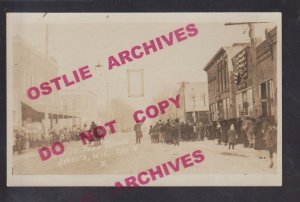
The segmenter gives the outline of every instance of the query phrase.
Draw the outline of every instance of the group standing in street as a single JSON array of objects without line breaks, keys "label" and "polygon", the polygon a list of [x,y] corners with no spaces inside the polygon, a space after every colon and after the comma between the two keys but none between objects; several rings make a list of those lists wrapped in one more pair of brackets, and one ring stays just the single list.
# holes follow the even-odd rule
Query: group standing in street
[{"label": "group standing in street", "polygon": [[[45,133],[45,129],[42,127],[23,127],[17,128],[13,130],[14,140],[13,153],[21,154],[30,149],[37,148],[50,145],[56,142],[63,142],[79,141],[80,139],[79,134],[87,130],[88,130],[88,126],[86,123],[83,128],[73,126],[72,129],[63,128],[61,129],[56,128],[48,129],[48,134]],[[88,144],[92,145],[94,141],[95,146],[101,145],[100,138],[96,138]],[[93,131],[96,126],[94,120],[90,125],[89,130]]]},{"label": "group standing in street", "polygon": [[254,149],[260,159],[266,159],[266,151],[269,151],[270,167],[273,167],[273,155],[277,149],[277,131],[275,121],[271,118],[267,119],[263,118],[254,119],[247,117],[237,118],[204,123],[200,122],[195,123],[193,122],[179,123],[178,119],[173,120],[169,119],[165,121],[160,120],[153,125],[150,126],[149,133],[151,139],[151,143],[156,144],[160,143],[178,145],[183,141],[196,141],[213,140],[217,140],[217,145],[228,145],[229,150],[234,150],[236,144],[242,144],[244,148]]}]

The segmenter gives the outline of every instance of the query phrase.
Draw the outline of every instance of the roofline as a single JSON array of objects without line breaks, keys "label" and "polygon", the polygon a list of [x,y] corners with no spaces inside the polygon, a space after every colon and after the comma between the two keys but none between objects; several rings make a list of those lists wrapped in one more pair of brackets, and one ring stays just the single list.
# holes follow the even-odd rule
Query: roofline
[{"label": "roofline", "polygon": [[218,51],[213,57],[206,65],[203,69],[205,71],[209,68],[215,59],[220,53],[222,51],[226,51],[224,47],[221,47]]},{"label": "roofline", "polygon": [[222,46],[219,50],[207,64],[203,69],[205,71],[209,70],[208,69],[212,64],[215,59],[220,53],[223,49],[226,52],[237,46],[240,46],[244,48],[248,46],[250,44],[248,43],[235,43],[231,46]]}]

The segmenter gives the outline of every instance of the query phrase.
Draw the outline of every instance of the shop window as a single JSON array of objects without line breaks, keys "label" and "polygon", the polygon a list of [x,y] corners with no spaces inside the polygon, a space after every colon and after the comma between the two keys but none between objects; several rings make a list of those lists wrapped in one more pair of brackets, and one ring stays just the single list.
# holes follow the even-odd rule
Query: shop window
[{"label": "shop window", "polygon": [[263,117],[267,117],[271,115],[272,115],[272,110],[271,110],[273,106],[272,99],[274,97],[273,92],[273,80],[269,80],[269,81],[264,82],[260,84],[260,89],[259,87],[260,92],[261,104],[261,113]]},{"label": "shop window", "polygon": [[243,112],[244,114],[248,114],[248,107],[249,105],[247,95],[247,91],[243,91],[245,92],[242,92],[242,96],[243,106]]}]

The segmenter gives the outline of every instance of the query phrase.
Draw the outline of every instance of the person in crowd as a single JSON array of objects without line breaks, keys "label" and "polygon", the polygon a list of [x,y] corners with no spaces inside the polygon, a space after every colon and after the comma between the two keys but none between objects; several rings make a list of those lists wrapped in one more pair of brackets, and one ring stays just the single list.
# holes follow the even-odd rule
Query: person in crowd
[{"label": "person in crowd", "polygon": [[212,136],[212,129],[211,122],[209,122],[205,124],[205,131],[207,139],[212,140],[213,139]]},{"label": "person in crowd", "polygon": [[195,124],[196,128],[196,139],[195,137],[196,141],[197,141],[201,139],[200,135],[201,137],[200,130],[201,130],[200,123],[197,123]]},{"label": "person in crowd", "polygon": [[181,141],[185,141],[186,139],[186,124],[183,122],[181,122]]},{"label": "person in crowd", "polygon": [[218,145],[221,145],[221,126],[220,122],[217,122],[216,129],[216,137],[218,141]]},{"label": "person in crowd", "polygon": [[221,129],[221,141],[224,142],[225,147],[228,143],[228,138],[227,134],[228,128],[228,122],[229,121],[225,120],[223,122],[222,120]]},{"label": "person in crowd", "polygon": [[230,128],[227,133],[229,138],[229,150],[230,150],[232,146],[233,151],[234,149],[234,147],[236,143],[237,138],[237,134],[234,128],[234,125],[232,124],[231,123]]},{"label": "person in crowd", "polygon": [[249,142],[249,148],[253,148],[253,144],[254,130],[254,123],[250,118],[246,118],[243,122],[243,129],[246,134],[248,142]]},{"label": "person in crowd", "polygon": [[94,132],[98,134],[99,135],[94,135],[94,138],[95,146],[97,146],[101,145],[101,138],[97,137],[100,136],[101,136],[103,132],[100,128],[96,128],[98,129]]},{"label": "person in crowd", "polygon": [[181,129],[180,127],[179,120],[177,119],[175,119],[174,126],[174,136],[173,134],[174,140],[174,145],[177,146],[175,145],[179,146],[180,137],[181,133]]},{"label": "person in crowd", "polygon": [[163,123],[161,127],[161,132],[162,136],[161,137],[162,139],[162,143],[165,143],[166,129],[166,123]]},{"label": "person in crowd", "polygon": [[268,129],[266,133],[266,142],[267,148],[269,152],[270,164],[270,168],[274,167],[273,166],[273,154],[277,152],[277,129],[275,124],[273,123],[275,122],[271,122]]},{"label": "person in crowd", "polygon": [[[97,126],[94,121],[91,122],[90,129],[89,129],[91,131],[92,134],[94,134],[94,130]],[[89,142],[89,145],[91,145],[94,140],[93,140]],[[93,137],[96,137],[93,135]],[[98,139],[96,138],[96,139]],[[95,139],[95,138],[94,139]],[[96,140],[95,141],[96,141]],[[96,143],[95,143],[96,144]]]},{"label": "person in crowd", "polygon": [[18,154],[21,154],[22,150],[22,147],[21,142],[22,136],[19,130],[16,130],[15,135],[16,143],[15,144],[16,146],[15,147]]},{"label": "person in crowd", "polygon": [[173,140],[172,137],[173,139],[172,134],[172,125],[171,121],[167,123],[166,128],[166,144],[171,144]]},{"label": "person in crowd", "polygon": [[239,117],[238,119],[235,119],[235,124],[234,122],[236,132],[237,134],[237,144],[241,144],[243,143],[243,139],[242,135],[243,137],[242,130],[242,121]]},{"label": "person in crowd", "polygon": [[204,141],[205,131],[206,131],[205,128],[204,124],[201,122],[199,123],[200,131],[200,140],[203,141]]},{"label": "person in crowd", "polygon": [[165,130],[165,124],[161,121],[163,120],[159,120],[159,142],[162,143],[164,142]]},{"label": "person in crowd", "polygon": [[244,129],[245,125],[244,127],[245,118],[242,122],[241,131],[242,142],[244,147],[246,148],[249,147],[249,143],[248,140],[247,135]]},{"label": "person in crowd", "polygon": [[197,125],[194,121],[192,124],[192,134],[191,139],[192,141],[196,141],[197,139]]},{"label": "person in crowd", "polygon": [[151,141],[151,143],[154,143],[154,135],[152,134],[154,134],[153,130],[153,126],[151,124],[150,126],[149,133]]},{"label": "person in crowd", "polygon": [[25,148],[23,149],[28,150],[29,148],[29,135],[27,131],[24,127],[22,127],[23,135],[24,133],[25,143],[25,147],[24,145]]},{"label": "person in crowd", "polygon": [[140,144],[141,143],[142,133],[141,127],[143,123],[139,123],[137,120],[135,126],[134,124],[134,129],[136,136],[136,144]]},{"label": "person in crowd", "polygon": [[210,124],[210,131],[209,129],[211,140],[215,140],[216,138],[216,122],[210,122],[209,126]]},{"label": "person in crowd", "polygon": [[154,135],[153,133],[154,137],[154,143],[158,144],[159,142],[159,131],[160,129],[159,124],[157,121],[154,127]]},{"label": "person in crowd", "polygon": [[263,127],[267,121],[262,119],[263,118],[259,118],[256,123],[255,131],[255,135],[254,148],[256,150],[256,154],[259,158],[263,159],[267,158],[264,155],[265,147],[266,149],[265,140],[265,134],[266,130],[265,126]]}]

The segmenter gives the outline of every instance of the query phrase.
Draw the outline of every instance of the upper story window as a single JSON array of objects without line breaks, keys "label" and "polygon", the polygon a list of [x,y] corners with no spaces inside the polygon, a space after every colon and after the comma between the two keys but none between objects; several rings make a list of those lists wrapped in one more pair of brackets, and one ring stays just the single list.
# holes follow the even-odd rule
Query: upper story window
[{"label": "upper story window", "polygon": [[228,72],[227,61],[227,57],[220,60],[217,66],[218,78],[218,92],[222,92],[228,89],[229,85]]}]

